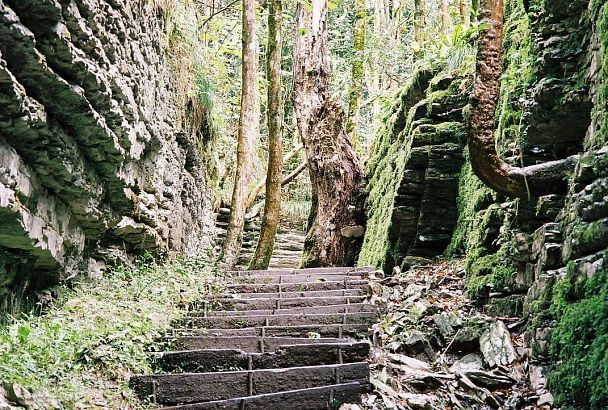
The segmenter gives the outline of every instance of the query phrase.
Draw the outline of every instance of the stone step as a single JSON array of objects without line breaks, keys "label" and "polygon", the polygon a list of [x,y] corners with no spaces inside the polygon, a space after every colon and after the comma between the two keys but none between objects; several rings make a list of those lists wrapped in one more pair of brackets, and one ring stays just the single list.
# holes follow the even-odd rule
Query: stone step
[{"label": "stone step", "polygon": [[367,298],[366,296],[335,296],[331,297],[311,297],[281,298],[277,297],[269,298],[250,298],[246,299],[228,298],[213,302],[211,305],[213,311],[220,310],[235,310],[239,311],[258,310],[270,310],[278,308],[285,309],[328,306],[335,305],[356,304],[364,302]]},{"label": "stone step", "polygon": [[377,319],[377,314],[374,312],[358,312],[354,313],[342,313],[338,314],[334,313],[322,314],[324,313],[298,314],[256,315],[246,315],[222,317],[188,317],[183,320],[187,327],[204,328],[234,329],[261,326],[293,326],[311,324],[317,325],[330,324],[373,324]]},{"label": "stone step", "polygon": [[226,291],[238,293],[269,293],[288,292],[316,291],[329,290],[352,289],[369,286],[369,281],[365,280],[354,279],[352,280],[310,282],[278,283],[257,283],[251,284],[247,283],[231,284],[225,286]]},{"label": "stone step", "polygon": [[274,292],[265,293],[261,292],[245,293],[240,294],[228,293],[220,294],[211,300],[237,299],[242,300],[258,298],[281,298],[285,299],[290,298],[319,298],[334,297],[357,296],[365,296],[368,294],[367,289],[359,288],[351,288],[347,289],[330,290],[314,291],[304,291]]},{"label": "stone step", "polygon": [[310,325],[282,326],[261,326],[237,329],[173,329],[173,337],[198,336],[207,336],[211,335],[218,336],[266,336],[289,337],[307,337],[312,333],[319,335],[321,337],[335,337],[339,338],[346,337],[351,337],[361,339],[369,337],[371,333],[369,324],[339,324],[321,325],[314,324]]},{"label": "stone step", "polygon": [[244,314],[245,312],[249,315],[261,315],[296,314],[321,313],[325,314],[332,313],[345,313],[368,312],[376,312],[377,310],[375,306],[368,303],[356,303],[333,305],[322,305],[305,307],[289,308],[282,308],[281,299],[276,299],[275,309],[252,310],[253,309],[229,310],[223,310],[211,311],[206,313],[202,312],[193,312],[192,315],[198,317],[206,315],[207,318],[216,317],[239,316]]},{"label": "stone step", "polygon": [[370,347],[369,343],[346,343],[316,343],[289,345],[281,345],[276,351],[265,353],[253,353],[235,349],[229,349],[222,345],[221,349],[188,350],[169,352],[154,355],[154,361],[166,372],[214,372],[230,370],[251,370],[284,368],[336,364],[360,362],[365,361],[369,353]]},{"label": "stone step", "polygon": [[141,399],[149,399],[158,404],[165,404],[170,405],[196,403],[217,400],[223,400],[306,388],[321,387],[327,385],[352,382],[369,383],[369,368],[366,362],[356,363],[275,369],[240,371],[197,373],[188,373],[157,375],[135,376],[130,379],[129,385]]},{"label": "stone step", "polygon": [[160,410],[239,410],[243,409],[252,410],[301,410],[332,409],[340,407],[343,403],[360,403],[362,394],[372,391],[369,383],[352,382],[339,384],[280,392],[211,402],[191,404],[173,407],[165,407]]},{"label": "stone step", "polygon": [[169,339],[171,348],[177,350],[192,350],[215,349],[221,348],[226,349],[239,350],[248,353],[257,353],[272,352],[278,350],[281,346],[326,344],[335,343],[350,343],[353,341],[346,338],[319,338],[297,337],[274,337],[246,336],[200,336],[180,337],[176,339]]},{"label": "stone step", "polygon": [[324,267],[320,268],[287,269],[252,270],[236,271],[229,271],[226,273],[235,277],[258,275],[264,276],[281,275],[300,275],[323,274],[336,274],[360,276],[365,275],[372,271],[371,267]]},{"label": "stone step", "polygon": [[236,276],[228,277],[229,281],[234,284],[262,284],[295,283],[308,283],[332,281],[343,281],[347,283],[351,280],[361,280],[362,275],[355,275],[339,273],[318,273],[316,274],[301,274],[295,275],[291,274],[281,275],[258,275]]}]

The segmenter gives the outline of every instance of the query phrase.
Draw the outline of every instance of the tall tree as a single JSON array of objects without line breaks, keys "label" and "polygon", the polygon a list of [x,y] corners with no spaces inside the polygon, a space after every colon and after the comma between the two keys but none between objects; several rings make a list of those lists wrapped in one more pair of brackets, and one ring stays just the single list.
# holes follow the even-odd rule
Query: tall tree
[{"label": "tall tree", "polygon": [[364,66],[364,55],[366,39],[367,13],[366,4],[366,0],[355,0],[355,16],[353,32],[353,52],[354,56],[352,64],[350,89],[349,94],[348,116],[346,123],[346,131],[354,148],[357,152],[360,144],[357,129],[359,120],[361,100],[363,94]]},{"label": "tall tree", "polygon": [[441,20],[441,24],[442,32],[447,35],[449,28],[450,17],[449,10],[448,0],[441,0],[440,9]]},{"label": "tall tree", "polygon": [[296,34],[293,59],[294,73],[293,102],[299,130],[306,152],[313,193],[313,201],[302,263],[304,267],[325,266],[346,266],[354,263],[360,249],[365,222],[364,207],[365,198],[363,169],[344,131],[344,112],[339,103],[330,97],[328,88],[330,69],[327,40],[327,0],[312,0],[311,8],[299,1],[296,8]]},{"label": "tall tree", "polygon": [[269,135],[268,165],[266,181],[266,195],[260,235],[256,249],[249,266],[250,269],[267,269],[272,255],[277,228],[280,216],[281,187],[282,177],[282,134],[283,106],[281,84],[282,19],[282,0],[269,0],[267,60],[267,76],[269,83],[267,91],[268,106],[267,115]]},{"label": "tall tree", "polygon": [[461,19],[461,23],[467,26],[470,24],[470,13],[467,4],[466,0],[458,0],[459,16],[460,14]]},{"label": "tall tree", "polygon": [[482,0],[481,9],[481,18],[484,29],[480,32],[476,70],[476,76],[471,103],[471,111],[468,131],[469,135],[468,144],[472,167],[475,173],[483,182],[496,191],[512,197],[526,197],[565,192],[566,188],[566,172],[574,167],[578,157],[574,156],[565,159],[524,167],[511,166],[497,154],[494,137],[494,118],[500,92],[500,78],[502,74],[502,48],[504,12],[503,7],[503,0]]},{"label": "tall tree", "polygon": [[419,43],[421,47],[424,39],[424,29],[426,26],[426,13],[425,0],[414,0],[414,35],[415,41]]},{"label": "tall tree", "polygon": [[251,180],[253,158],[255,154],[254,147],[259,131],[259,96],[257,82],[258,60],[259,51],[257,39],[256,16],[256,0],[243,0],[242,11],[242,76],[241,107],[238,127],[236,169],[231,202],[231,211],[225,240],[223,248],[223,257],[225,266],[229,269],[233,269],[236,265],[241,248],[246,208],[245,208],[248,186]]}]

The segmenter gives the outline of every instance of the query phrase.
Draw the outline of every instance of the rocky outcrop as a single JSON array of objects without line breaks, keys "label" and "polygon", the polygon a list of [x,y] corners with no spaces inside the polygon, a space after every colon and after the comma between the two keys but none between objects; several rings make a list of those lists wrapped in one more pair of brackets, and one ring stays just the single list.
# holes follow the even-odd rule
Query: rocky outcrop
[{"label": "rocky outcrop", "polygon": [[374,143],[367,167],[369,179],[368,220],[364,243],[358,262],[361,266],[368,265],[381,267],[386,271],[401,265],[406,256],[432,257],[442,254],[450,242],[457,219],[457,203],[459,174],[464,161],[463,151],[465,136],[463,110],[467,103],[471,84],[470,77],[454,74],[442,74],[435,77],[431,70],[422,69],[415,74],[410,83],[403,91],[385,121],[384,126]]},{"label": "rocky outcrop", "polygon": [[146,251],[154,253],[193,253],[204,244],[210,222],[210,200],[206,187],[204,165],[191,151],[198,143],[199,133],[191,129],[175,130],[177,104],[170,68],[166,63],[162,11],[148,1],[38,0],[1,0],[0,5],[0,190],[0,274],[3,287],[25,280],[31,285],[58,280],[60,271],[67,278],[84,271],[101,272],[106,261]]},{"label": "rocky outcrop", "polygon": [[550,408],[553,401],[550,390],[559,406],[581,408],[602,408],[608,398],[605,387],[608,380],[606,354],[608,279],[606,261],[608,246],[608,208],[606,204],[608,170],[606,88],[608,77],[608,5],[604,2],[580,0],[572,2],[532,2],[531,15],[526,15],[515,2],[509,2],[510,14],[507,24],[507,57],[497,132],[502,138],[498,144],[512,160],[529,164],[579,152],[580,159],[573,174],[568,177],[569,190],[566,196],[550,196],[511,201],[499,197],[480,186],[472,174],[463,173],[460,192],[462,205],[457,232],[461,235],[452,242],[467,252],[467,289],[487,313],[503,316],[523,316],[526,320],[525,347],[531,362],[529,381],[541,397],[551,396],[544,408]]}]

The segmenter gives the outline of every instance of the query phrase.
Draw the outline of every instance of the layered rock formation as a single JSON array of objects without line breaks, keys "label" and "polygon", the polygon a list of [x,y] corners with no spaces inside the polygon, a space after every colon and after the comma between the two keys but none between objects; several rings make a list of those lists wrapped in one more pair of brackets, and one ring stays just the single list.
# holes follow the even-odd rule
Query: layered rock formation
[{"label": "layered rock formation", "polygon": [[382,267],[386,271],[402,264],[406,256],[432,257],[442,254],[450,242],[457,219],[457,203],[459,175],[464,161],[463,151],[466,140],[463,115],[471,85],[470,77],[450,74],[442,74],[433,78],[433,70],[423,69],[418,71],[401,94],[385,120],[383,128],[375,141],[367,168],[369,179],[368,219],[366,235],[358,263],[362,266],[368,265]]},{"label": "layered rock formation", "polygon": [[0,181],[0,274],[2,286],[11,286],[17,282],[42,285],[58,279],[60,271],[67,278],[84,271],[101,271],[107,259],[121,258],[146,251],[157,253],[174,252],[193,253],[205,242],[210,224],[210,199],[206,188],[204,167],[196,152],[201,136],[194,130],[175,131],[177,107],[170,67],[165,62],[165,40],[162,11],[147,0],[77,0],[60,2],[56,0],[1,0],[0,6]]},{"label": "layered rock formation", "polygon": [[539,391],[552,390],[559,405],[581,408],[602,408],[608,398],[605,387],[608,382],[606,347],[608,301],[606,254],[608,243],[606,207],[608,166],[606,143],[607,122],[608,6],[602,1],[579,1],[531,2],[531,14],[526,15],[518,2],[508,2],[508,17],[506,27],[506,66],[496,132],[503,153],[517,163],[530,164],[580,152],[580,160],[572,175],[568,176],[569,190],[563,194],[513,201],[498,197],[483,186],[469,171],[462,174],[460,192],[461,202],[458,228],[452,246],[467,252],[467,283],[470,295],[483,305],[486,312],[501,316],[521,315],[528,320],[525,340],[531,360],[530,383]]}]

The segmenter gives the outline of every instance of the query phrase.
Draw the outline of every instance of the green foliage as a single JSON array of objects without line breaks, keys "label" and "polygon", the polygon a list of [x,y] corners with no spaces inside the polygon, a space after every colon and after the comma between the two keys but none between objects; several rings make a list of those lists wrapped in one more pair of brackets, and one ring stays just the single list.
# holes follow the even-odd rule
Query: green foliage
[{"label": "green foliage", "polygon": [[608,401],[608,331],[608,269],[597,272],[593,277],[576,280],[576,275],[570,275],[556,284],[551,311],[556,320],[551,336],[550,350],[554,364],[549,376],[550,387],[555,391],[557,404],[567,408],[581,408],[598,409],[603,408]]},{"label": "green foliage", "polygon": [[23,315],[12,319],[9,324],[0,327],[0,380],[16,383],[35,392],[45,391],[53,395],[60,403],[60,409],[93,408],[101,404],[106,408],[137,408],[137,401],[126,387],[130,374],[151,371],[145,352],[161,348],[154,340],[169,328],[172,321],[185,315],[187,309],[215,290],[217,269],[209,257],[201,257],[164,264],[158,264],[148,257],[144,257],[134,266],[117,266],[102,280],[81,282],[43,316]]}]

